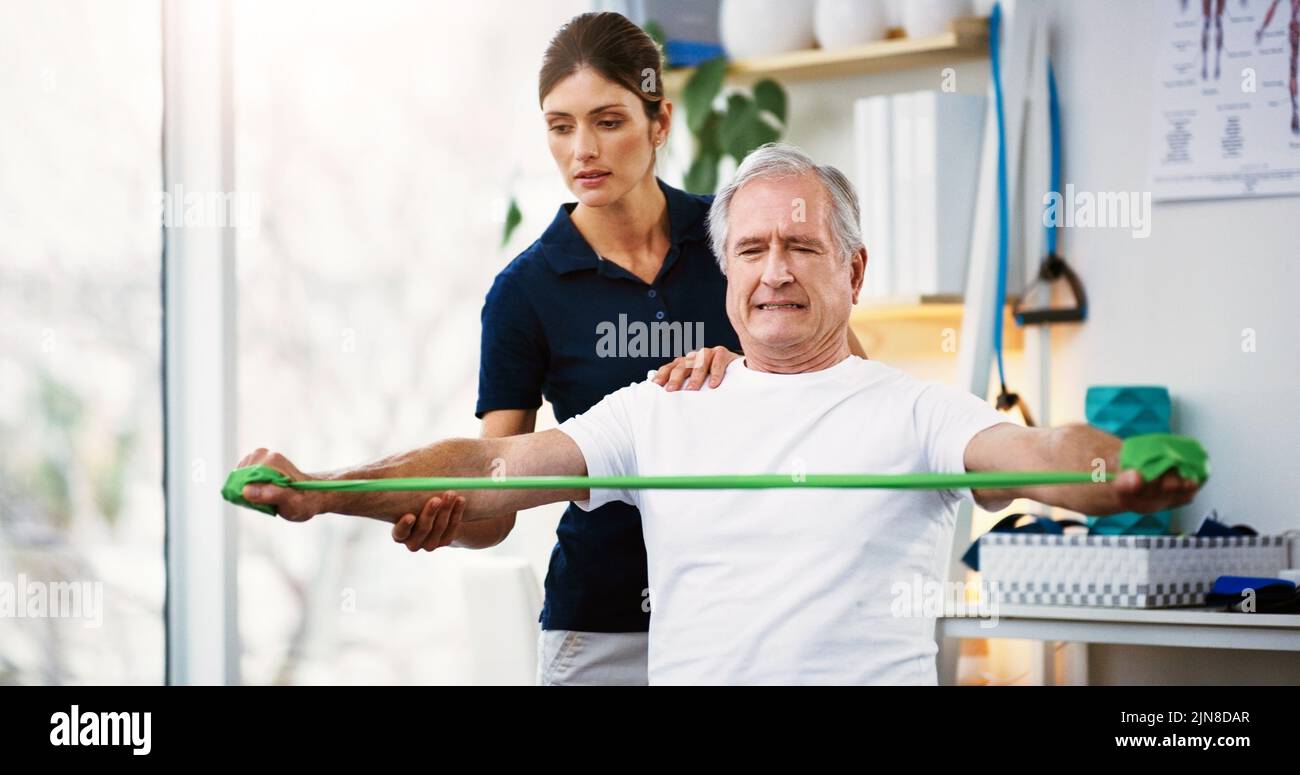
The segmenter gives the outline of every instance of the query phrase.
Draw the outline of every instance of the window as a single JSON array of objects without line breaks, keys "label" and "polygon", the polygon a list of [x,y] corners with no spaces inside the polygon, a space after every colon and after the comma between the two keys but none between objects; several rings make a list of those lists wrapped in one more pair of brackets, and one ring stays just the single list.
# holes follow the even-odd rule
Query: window
[{"label": "window", "polygon": [[158,2],[53,2],[11,4],[0,27],[0,99],[5,107],[0,130],[0,322],[0,626],[0,684],[162,683],[164,668],[163,605],[164,596],[160,302],[159,279],[161,244],[155,196],[161,187],[161,28]]}]

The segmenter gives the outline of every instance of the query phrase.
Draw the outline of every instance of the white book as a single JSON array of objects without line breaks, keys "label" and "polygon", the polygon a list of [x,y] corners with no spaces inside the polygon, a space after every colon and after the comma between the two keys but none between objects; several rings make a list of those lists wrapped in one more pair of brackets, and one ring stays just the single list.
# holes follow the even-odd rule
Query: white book
[{"label": "white book", "polygon": [[914,293],[921,295],[937,293],[938,280],[937,231],[938,220],[936,197],[936,92],[918,92],[909,96],[914,137],[912,221],[914,226],[912,273]]},{"label": "white book", "polygon": [[913,114],[913,94],[898,94],[891,97],[893,132],[893,171],[894,185],[893,208],[893,248],[892,252],[893,278],[892,295],[909,296],[917,294],[915,265],[917,246],[915,159],[916,141]]},{"label": "white book", "polygon": [[869,257],[862,294],[868,299],[894,296],[892,262],[892,207],[893,191],[891,103],[889,96],[874,96],[856,100],[854,107],[855,179],[860,201],[862,237]]},{"label": "white book", "polygon": [[986,99],[983,95],[948,93],[929,91],[910,94],[912,125],[914,137],[913,228],[915,294],[923,295],[961,295],[964,291],[980,159]]}]

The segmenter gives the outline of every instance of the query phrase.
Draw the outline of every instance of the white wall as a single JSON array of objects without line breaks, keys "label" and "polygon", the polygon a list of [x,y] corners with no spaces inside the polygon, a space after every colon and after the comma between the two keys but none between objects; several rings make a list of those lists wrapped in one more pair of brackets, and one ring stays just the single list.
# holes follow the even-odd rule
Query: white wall
[{"label": "white wall", "polygon": [[[1212,507],[1232,522],[1247,522],[1264,534],[1300,527],[1300,407],[1300,311],[1296,294],[1300,287],[1299,196],[1154,204],[1150,238],[1134,240],[1126,230],[1074,229],[1063,235],[1062,249],[1084,277],[1090,294],[1091,317],[1086,325],[1054,337],[1056,404],[1062,413],[1081,410],[1085,387],[1101,383],[1167,384],[1174,395],[1176,430],[1199,438],[1211,453],[1212,477],[1192,511],[1197,516]],[[1057,2],[1054,49],[1062,102],[1064,178],[1081,190],[1136,191],[1145,190],[1154,84],[1154,33],[1159,1],[1104,0],[1086,3]],[[1242,335],[1247,327],[1257,332],[1257,352],[1242,352]],[[1182,514],[1181,528],[1194,531],[1197,523]]]}]

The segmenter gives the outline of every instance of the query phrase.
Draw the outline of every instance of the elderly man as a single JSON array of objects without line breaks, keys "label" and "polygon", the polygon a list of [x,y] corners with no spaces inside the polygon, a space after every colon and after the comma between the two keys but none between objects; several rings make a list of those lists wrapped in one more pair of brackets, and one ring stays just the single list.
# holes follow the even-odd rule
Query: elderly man
[{"label": "elderly man", "polygon": [[[1118,471],[1119,439],[1086,426],[1036,430],[1013,425],[978,398],[849,354],[845,330],[867,266],[853,188],[837,169],[818,165],[792,146],[768,145],[751,154],[712,205],[709,230],[727,280],[727,313],[743,345],[744,359],[732,362],[721,385],[698,392],[668,392],[649,381],[627,386],[553,430],[503,438],[449,440],[321,478],[490,475],[504,465],[507,476],[855,472],[881,473],[1091,469],[1099,458]],[[993,509],[1022,496],[1095,515],[1131,510],[1148,513],[1190,502],[1197,485],[1170,472],[1151,483],[1129,470],[1110,483],[973,491],[780,489],[776,490],[482,490],[467,492],[464,519],[486,518],[566,499],[588,510],[615,499],[639,506],[644,525],[652,610],[648,672],[653,683],[936,683],[934,619],[892,615],[894,584],[942,581],[957,501],[966,497]],[[251,485],[243,493],[251,502],[275,505],[283,517],[298,521],[326,511],[394,520],[419,509],[427,495],[412,492],[360,493],[309,491]],[[308,478],[283,457],[260,450],[241,463],[270,465],[294,479]]]}]

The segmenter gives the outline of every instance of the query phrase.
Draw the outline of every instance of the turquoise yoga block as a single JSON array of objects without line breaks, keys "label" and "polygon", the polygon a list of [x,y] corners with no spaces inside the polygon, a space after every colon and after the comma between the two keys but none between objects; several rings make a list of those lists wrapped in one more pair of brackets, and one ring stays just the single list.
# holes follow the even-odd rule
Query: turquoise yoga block
[{"label": "turquoise yoga block", "polygon": [[[1085,415],[1089,424],[1122,438],[1151,433],[1171,433],[1171,401],[1168,389],[1162,386],[1093,386],[1087,390],[1085,402]],[[1155,514],[1145,515],[1129,512],[1103,517],[1088,516],[1087,521],[1091,533],[1105,535],[1164,535],[1170,533],[1172,518],[1170,512],[1164,511]]]},{"label": "turquoise yoga block", "polygon": [[1087,390],[1085,402],[1085,415],[1089,424],[1122,438],[1149,433],[1170,433],[1171,401],[1167,388],[1160,386],[1093,386]]}]

